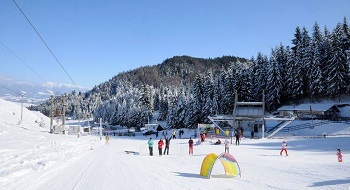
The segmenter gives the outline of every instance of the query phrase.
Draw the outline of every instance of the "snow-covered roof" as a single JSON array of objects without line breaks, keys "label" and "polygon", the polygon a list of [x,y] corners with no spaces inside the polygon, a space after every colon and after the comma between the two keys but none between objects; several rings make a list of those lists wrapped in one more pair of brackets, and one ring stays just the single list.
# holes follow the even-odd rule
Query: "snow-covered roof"
[{"label": "snow-covered roof", "polygon": [[344,106],[346,107],[338,108],[340,112],[339,116],[342,117],[350,117],[350,106]]},{"label": "snow-covered roof", "polygon": [[328,110],[335,105],[339,104],[337,103],[332,102],[328,102],[326,103],[312,103],[295,105],[283,106],[278,109],[278,111],[297,111],[310,110],[311,107],[312,111],[326,111]]}]

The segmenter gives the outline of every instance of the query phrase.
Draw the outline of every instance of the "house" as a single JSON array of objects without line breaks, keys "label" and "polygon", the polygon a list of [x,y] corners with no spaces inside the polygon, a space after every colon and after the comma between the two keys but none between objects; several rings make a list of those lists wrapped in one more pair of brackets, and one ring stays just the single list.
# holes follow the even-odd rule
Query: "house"
[{"label": "house", "polygon": [[334,119],[339,117],[340,110],[338,108],[338,103],[313,103],[311,104],[303,104],[287,106],[283,106],[277,110],[279,114],[279,116],[288,117],[288,116],[293,117],[291,116],[301,119],[313,118],[314,119]]},{"label": "house", "polygon": [[69,135],[73,135],[82,134],[80,133],[84,132],[84,130],[82,126],[80,125],[66,125],[67,131],[68,129],[68,133]]},{"label": "house", "polygon": [[145,124],[145,130],[149,130],[156,131],[159,124]]}]

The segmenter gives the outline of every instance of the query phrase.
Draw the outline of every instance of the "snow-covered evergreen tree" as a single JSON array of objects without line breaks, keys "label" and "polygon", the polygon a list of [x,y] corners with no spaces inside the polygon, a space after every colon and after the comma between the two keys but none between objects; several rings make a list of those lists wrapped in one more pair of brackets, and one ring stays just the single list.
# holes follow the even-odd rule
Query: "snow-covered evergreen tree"
[{"label": "snow-covered evergreen tree", "polygon": [[310,64],[311,64],[312,57],[310,45],[310,37],[306,28],[304,27],[303,27],[301,35],[302,39],[300,48],[299,49],[299,53],[298,55],[300,59],[299,61],[301,61],[300,64],[302,71],[303,74],[301,75],[303,80],[302,87],[304,93],[304,97],[302,98],[306,98],[310,92],[309,91],[309,83],[308,76],[309,76],[311,72],[310,68],[311,68]]},{"label": "snow-covered evergreen tree", "polygon": [[261,101],[262,99],[262,92],[266,89],[267,71],[268,63],[268,59],[266,55],[263,55],[260,51],[257,56],[256,60],[253,59],[252,64],[252,80],[253,96],[256,102],[257,101]]},{"label": "snow-covered evergreen tree", "polygon": [[340,95],[346,92],[347,92],[348,88],[349,74],[349,66],[346,62],[346,56],[343,50],[341,45],[342,43],[342,37],[343,33],[340,22],[338,23],[331,36],[330,57],[327,67],[328,73],[327,71],[328,75],[327,81],[328,85],[327,93],[330,97],[334,98],[338,95]]},{"label": "snow-covered evergreen tree", "polygon": [[159,110],[159,114],[157,120],[160,121],[165,121],[167,116],[168,110],[168,104],[167,93],[167,89],[163,87],[162,87],[160,91],[160,97]]},{"label": "snow-covered evergreen tree", "polygon": [[141,84],[140,89],[139,105],[141,109],[141,121],[147,122],[152,119],[153,107],[152,95],[150,89],[146,84]]},{"label": "snow-covered evergreen tree", "polygon": [[286,48],[281,44],[275,49],[276,53],[276,60],[280,68],[281,84],[282,84],[281,93],[281,102],[284,102],[288,100],[287,95],[286,97],[288,87],[286,86],[288,67],[287,68],[288,56],[288,49]]},{"label": "snow-covered evergreen tree", "polygon": [[303,59],[302,52],[302,35],[299,27],[297,27],[294,35],[295,37],[292,41],[293,47],[291,48],[293,52],[289,52],[288,57],[287,63],[288,71],[288,75],[286,83],[286,86],[288,86],[287,95],[291,96],[291,100],[296,100],[300,99],[304,97],[303,82],[304,77],[302,61]]},{"label": "snow-covered evergreen tree", "polygon": [[231,114],[233,110],[234,106],[235,99],[236,83],[236,79],[237,75],[235,66],[233,65],[231,65],[226,74],[225,81],[223,89],[224,89],[223,98],[223,103],[224,101],[223,108],[223,114]]},{"label": "snow-covered evergreen tree", "polygon": [[204,81],[202,77],[202,76],[197,74],[195,81],[194,81],[192,93],[193,95],[195,110],[193,117],[197,118],[196,121],[200,123],[201,121],[202,123],[202,113],[204,105]]},{"label": "snow-covered evergreen tree", "polygon": [[322,60],[321,52],[323,43],[324,40],[318,24],[316,22],[313,28],[313,33],[312,35],[310,48],[311,56],[310,71],[308,75],[310,95],[311,97],[311,102],[315,98],[324,93],[325,91],[324,87],[323,70],[321,62]]},{"label": "snow-covered evergreen tree", "polygon": [[281,77],[281,73],[280,66],[278,63],[276,55],[276,50],[272,50],[272,52],[270,56],[269,65],[269,69],[267,75],[267,89],[266,98],[267,108],[271,110],[273,110],[280,106],[281,95],[283,86],[282,84]]},{"label": "snow-covered evergreen tree", "polygon": [[213,115],[212,111],[214,91],[213,81],[212,74],[209,72],[207,76],[205,77],[203,93],[204,93],[204,98],[203,96],[204,102],[202,112],[202,117],[204,118],[204,122],[206,123],[210,121],[208,121],[208,116],[211,115]]}]

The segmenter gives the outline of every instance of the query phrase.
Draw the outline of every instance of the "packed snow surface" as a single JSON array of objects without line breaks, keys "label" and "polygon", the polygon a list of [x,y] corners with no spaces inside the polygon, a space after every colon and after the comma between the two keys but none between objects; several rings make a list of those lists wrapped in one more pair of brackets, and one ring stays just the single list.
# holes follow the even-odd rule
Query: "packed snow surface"
[{"label": "packed snow surface", "polygon": [[[241,177],[225,177],[223,167],[219,161],[214,166],[210,180],[199,175],[202,162],[206,155],[210,153],[221,154],[224,150],[224,145],[212,145],[217,139],[208,139],[201,145],[195,146],[193,155],[188,155],[188,138],[195,132],[186,130],[182,139],[171,139],[170,144],[170,150],[169,155],[159,156],[156,144],[160,140],[153,135],[146,137],[139,135],[135,137],[128,137],[110,136],[109,144],[105,144],[105,139],[95,135],[82,136],[55,134],[49,134],[49,120],[41,114],[24,109],[22,123],[20,119],[21,111],[19,105],[0,100],[0,189],[20,189],[48,189],[52,190],[73,189],[77,190],[96,189],[165,189],[169,190],[190,189],[248,189],[350,189],[350,138],[337,136],[325,138],[298,138],[286,137],[289,157],[284,154],[280,157],[282,138],[274,139],[255,139],[243,138],[240,145],[231,144],[230,152],[239,163],[242,173]],[[151,136],[154,141],[154,156],[149,156],[147,142]],[[338,148],[342,149],[343,155],[343,162],[338,162],[336,152]],[[342,132],[347,132],[350,124],[343,124],[341,128]],[[126,154],[126,151],[133,151],[139,154]],[[321,134],[324,129],[316,133]]]}]

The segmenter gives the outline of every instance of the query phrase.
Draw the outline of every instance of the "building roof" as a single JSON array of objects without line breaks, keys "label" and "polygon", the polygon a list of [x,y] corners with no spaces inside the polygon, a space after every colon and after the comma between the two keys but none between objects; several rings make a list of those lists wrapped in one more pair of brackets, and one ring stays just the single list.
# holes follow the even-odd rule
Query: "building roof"
[{"label": "building roof", "polygon": [[293,105],[287,106],[283,106],[278,109],[278,111],[311,111],[309,110],[316,111],[326,111],[330,109],[332,107],[337,105],[339,103],[330,102],[326,102],[328,103],[315,103],[309,104],[311,103],[305,104]]}]

